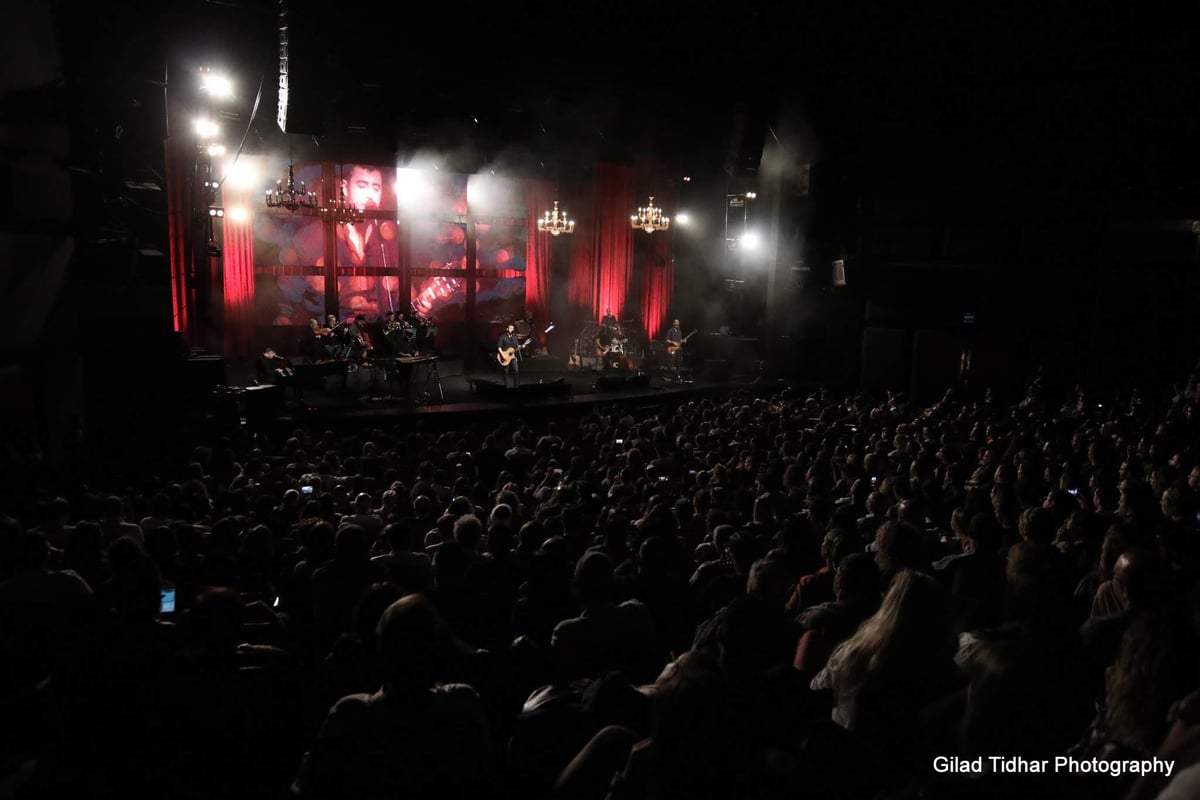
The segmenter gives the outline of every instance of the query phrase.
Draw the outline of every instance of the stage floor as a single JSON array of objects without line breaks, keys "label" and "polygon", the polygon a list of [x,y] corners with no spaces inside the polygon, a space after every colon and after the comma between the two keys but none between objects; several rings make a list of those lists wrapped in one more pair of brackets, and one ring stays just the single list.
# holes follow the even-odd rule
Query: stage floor
[{"label": "stage floor", "polygon": [[[438,366],[441,388],[417,366],[407,397],[402,382],[379,368],[361,368],[346,372],[344,389],[340,372],[309,384],[298,398],[291,387],[283,391],[282,405],[268,403],[267,416],[279,422],[315,422],[326,420],[382,421],[391,418],[505,414],[535,408],[546,414],[601,403],[624,403],[645,401],[646,405],[677,403],[746,386],[747,382],[722,382],[691,379],[686,372],[678,383],[668,374],[630,373],[564,369],[560,362],[528,360],[522,372],[520,389],[504,389],[500,370],[487,367],[463,370],[462,362],[441,362]],[[255,415],[250,403],[244,403],[248,422]],[[245,377],[235,372],[230,378]]]}]

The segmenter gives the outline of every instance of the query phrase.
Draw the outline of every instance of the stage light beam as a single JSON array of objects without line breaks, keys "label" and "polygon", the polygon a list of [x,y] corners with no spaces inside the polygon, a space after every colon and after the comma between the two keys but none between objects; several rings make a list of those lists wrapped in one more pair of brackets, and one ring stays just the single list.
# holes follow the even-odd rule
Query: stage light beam
[{"label": "stage light beam", "polygon": [[227,166],[225,179],[232,189],[259,189],[258,182],[260,178],[258,170],[251,161],[243,157],[234,161]]},{"label": "stage light beam", "polygon": [[197,118],[194,122],[194,130],[197,136],[208,141],[218,135],[219,131],[219,126],[211,120],[206,118]]},{"label": "stage light beam", "polygon": [[201,77],[201,90],[208,94],[220,99],[228,99],[233,97],[233,85],[231,80],[227,76],[205,71]]},{"label": "stage light beam", "polygon": [[746,231],[740,239],[740,245],[744,250],[752,252],[757,251],[761,245],[761,239],[759,235],[756,231]]}]

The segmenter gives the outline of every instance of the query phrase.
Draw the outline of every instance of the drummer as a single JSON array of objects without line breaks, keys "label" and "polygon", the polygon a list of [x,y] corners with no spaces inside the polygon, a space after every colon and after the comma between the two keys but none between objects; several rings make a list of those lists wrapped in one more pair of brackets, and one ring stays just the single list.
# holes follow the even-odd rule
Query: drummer
[{"label": "drummer", "polygon": [[533,317],[532,313],[526,313],[523,319],[517,321],[514,326],[516,335],[522,342],[532,337],[534,332],[533,321]]}]

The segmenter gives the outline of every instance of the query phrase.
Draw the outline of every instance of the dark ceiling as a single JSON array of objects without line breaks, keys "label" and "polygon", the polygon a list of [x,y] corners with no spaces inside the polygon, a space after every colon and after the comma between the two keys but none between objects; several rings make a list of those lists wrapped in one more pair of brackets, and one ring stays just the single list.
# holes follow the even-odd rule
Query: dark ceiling
[{"label": "dark ceiling", "polygon": [[[756,144],[776,138],[793,159],[813,162],[826,182],[841,187],[842,202],[869,196],[895,214],[970,213],[1104,214],[1200,216],[1200,60],[1194,4],[1163,14],[1131,0],[1107,0],[1077,8],[965,7],[887,3],[663,2],[635,6],[600,1],[407,5],[287,0],[293,19],[293,112],[312,117],[319,136],[292,137],[294,146],[351,155],[408,156],[424,148],[460,153],[465,170],[496,162],[518,171],[568,172],[601,160],[663,159],[682,173],[722,173],[739,113],[746,132],[747,167],[757,164]],[[250,150],[286,147],[274,122],[279,4],[271,1],[181,2],[122,2],[71,10],[62,34],[78,140],[87,158],[118,175],[161,160],[163,78],[186,105],[188,72],[203,64],[229,66],[243,92],[230,128],[245,128],[256,87],[263,82],[262,107],[247,139]]]}]

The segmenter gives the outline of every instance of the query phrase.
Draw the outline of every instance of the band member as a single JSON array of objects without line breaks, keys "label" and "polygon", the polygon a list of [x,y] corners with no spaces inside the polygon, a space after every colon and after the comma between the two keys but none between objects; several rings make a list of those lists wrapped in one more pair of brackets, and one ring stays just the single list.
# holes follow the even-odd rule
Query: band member
[{"label": "band member", "polygon": [[534,334],[533,323],[533,315],[528,313],[514,324],[517,337],[523,342],[528,339]]},{"label": "band member", "polygon": [[612,312],[611,308],[606,308],[603,316],[600,321],[601,326],[610,330],[610,332],[615,331],[619,326],[619,322]]},{"label": "band member", "polygon": [[361,355],[366,355],[372,348],[372,344],[369,332],[367,331],[365,317],[364,315],[359,314],[350,321],[347,327],[348,330],[347,337],[353,353]]},{"label": "band member", "polygon": [[301,355],[310,361],[315,361],[323,356],[321,331],[319,322],[314,318],[309,320],[308,325],[304,327],[301,333],[299,347]]},{"label": "band member", "polygon": [[682,362],[682,351],[683,337],[679,320],[675,319],[666,334],[665,339],[669,346],[674,349],[674,352],[669,354],[669,359],[670,365],[676,378],[680,377],[680,373]]},{"label": "band member", "polygon": [[301,398],[301,390],[299,382],[295,378],[295,372],[293,364],[286,358],[278,355],[274,348],[267,346],[257,360],[256,367],[259,384],[272,384],[283,387],[290,387],[295,390],[297,399]]},{"label": "band member", "polygon": [[513,388],[519,387],[519,364],[521,356],[521,343],[515,333],[515,327],[511,322],[499,338],[497,344],[497,353],[503,353],[511,348],[514,352],[514,357],[507,365],[502,367],[504,378],[504,384],[507,388],[509,376],[512,376]]}]

